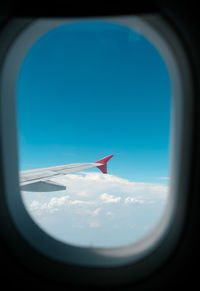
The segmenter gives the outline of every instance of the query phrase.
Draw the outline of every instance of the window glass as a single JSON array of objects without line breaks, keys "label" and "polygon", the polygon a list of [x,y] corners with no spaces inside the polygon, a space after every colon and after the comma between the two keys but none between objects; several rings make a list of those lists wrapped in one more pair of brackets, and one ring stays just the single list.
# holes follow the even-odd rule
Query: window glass
[{"label": "window glass", "polygon": [[[171,86],[167,67],[156,47],[137,31],[119,24],[101,21],[80,21],[56,27],[38,39],[25,56],[19,72],[17,90],[18,134],[21,194],[26,208],[33,220],[46,232],[57,239],[77,246],[114,247],[129,244],[139,240],[151,231],[156,225],[164,212],[169,192],[169,163]],[[26,184],[22,177],[26,172],[27,185],[29,184],[27,170],[44,168],[68,164],[93,163],[109,155],[114,155],[107,164],[107,174],[102,173],[98,168],[84,169],[74,172],[58,174],[52,178],[51,168],[41,179],[40,170],[35,170],[35,177],[30,175],[33,183],[37,183],[37,192],[22,186],[22,182]],[[63,186],[67,189],[44,191],[41,185],[45,185],[50,181]]]}]

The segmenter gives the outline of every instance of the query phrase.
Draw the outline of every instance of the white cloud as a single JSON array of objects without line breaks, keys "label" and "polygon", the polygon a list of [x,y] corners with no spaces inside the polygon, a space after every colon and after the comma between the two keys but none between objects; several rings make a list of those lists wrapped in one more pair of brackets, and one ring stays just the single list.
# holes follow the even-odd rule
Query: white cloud
[{"label": "white cloud", "polygon": [[134,195],[139,195],[152,196],[154,197],[160,195],[165,198],[166,198],[168,190],[168,186],[164,185],[160,183],[151,183],[135,182],[112,175],[108,174],[106,175],[96,172],[83,172],[79,174],[69,174],[62,178],[55,180],[67,186],[67,192],[74,197],[93,199],[96,198],[103,193],[109,193],[109,195],[114,195],[119,194],[118,196],[129,194]]},{"label": "white cloud", "polygon": [[135,203],[143,204],[144,202],[144,200],[139,197],[127,197],[124,199],[124,203],[126,204]]},{"label": "white cloud", "polygon": [[69,200],[69,196],[63,196],[61,197],[54,197],[49,200],[49,202],[42,202],[34,200],[28,205],[26,204],[31,212],[35,212],[36,214],[41,215],[43,210],[47,212],[53,213],[60,210],[65,204],[66,206],[67,201]]},{"label": "white cloud", "polygon": [[105,175],[95,172],[84,172],[80,174],[71,174],[67,175],[63,178],[57,179],[56,181],[66,185],[67,189],[65,192],[60,192],[62,196],[48,198],[48,193],[45,200],[43,194],[37,194],[37,199],[35,199],[36,194],[33,192],[32,197],[29,191],[28,195],[24,191],[23,197],[26,205],[30,211],[40,215],[42,212],[47,212],[54,213],[58,211],[72,207],[85,207],[85,209],[89,209],[89,213],[95,213],[94,211],[100,208],[102,204],[117,204],[121,203],[128,204],[143,204],[166,199],[168,192],[168,186],[158,183],[149,183],[135,182],[112,175],[109,174]]},{"label": "white cloud", "polygon": [[106,194],[108,193],[103,193],[102,195],[101,193],[100,199],[105,203],[118,203],[121,199],[121,197],[115,197],[112,195]]},{"label": "white cloud", "polygon": [[29,206],[29,208],[31,212],[34,211],[39,210],[37,209],[41,207],[41,206],[39,201],[37,201],[33,200]]},{"label": "white cloud", "polygon": [[69,200],[68,205],[80,205],[78,206],[85,205],[90,205],[94,203],[91,201],[77,200]]},{"label": "white cloud", "polygon": [[88,195],[87,191],[80,191],[82,192],[78,192],[77,195],[81,197],[88,197]]},{"label": "white cloud", "polygon": [[[154,183],[134,182],[110,174],[104,175],[100,173],[85,172],[83,173],[66,175],[64,178],[54,179],[56,181],[66,185],[66,191],[44,193],[28,192],[22,192],[22,197],[26,206],[34,220],[43,228],[60,239],[73,243],[77,244],[80,237],[84,238],[87,241],[94,241],[98,244],[98,233],[100,238],[106,236],[105,244],[107,240],[112,241],[111,245],[118,245],[118,240],[123,241],[124,236],[124,243],[131,242],[149,229],[156,222],[163,210],[168,194],[169,187],[161,183]],[[135,229],[134,235],[132,238],[130,230]],[[120,229],[120,240],[117,236]],[[71,235],[67,235],[70,230]],[[93,238],[93,231],[95,234]]]},{"label": "white cloud", "polygon": [[53,197],[48,204],[48,208],[51,208],[63,206],[65,204],[66,204],[69,199],[69,196],[64,196],[60,197]]}]

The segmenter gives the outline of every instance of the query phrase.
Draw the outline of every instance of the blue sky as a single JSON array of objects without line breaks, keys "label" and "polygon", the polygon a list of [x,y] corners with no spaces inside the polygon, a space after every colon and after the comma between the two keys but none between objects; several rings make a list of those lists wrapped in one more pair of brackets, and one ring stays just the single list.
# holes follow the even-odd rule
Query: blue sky
[{"label": "blue sky", "polygon": [[[112,176],[139,183],[161,183],[166,186],[169,180],[160,178],[169,176],[169,149],[171,88],[169,75],[164,61],[155,47],[145,38],[128,27],[99,21],[79,22],[60,26],[43,35],[31,48],[25,57],[20,70],[17,87],[18,135],[19,146],[20,170],[72,163],[93,162],[111,154],[115,156],[109,161],[108,171]],[[99,172],[93,169],[86,172]],[[30,204],[36,200],[31,200]]]},{"label": "blue sky", "polygon": [[121,175],[125,178],[135,179],[139,181],[149,181],[161,176],[168,176],[168,170],[170,111],[170,100],[171,88],[167,68],[157,49],[146,39],[132,30],[124,26],[99,22],[87,23],[82,22],[62,26],[54,29],[39,39],[26,55],[19,74],[17,93],[19,135],[20,169],[24,169],[69,163],[84,162],[92,162],[110,154],[116,156],[110,161],[111,173]]}]

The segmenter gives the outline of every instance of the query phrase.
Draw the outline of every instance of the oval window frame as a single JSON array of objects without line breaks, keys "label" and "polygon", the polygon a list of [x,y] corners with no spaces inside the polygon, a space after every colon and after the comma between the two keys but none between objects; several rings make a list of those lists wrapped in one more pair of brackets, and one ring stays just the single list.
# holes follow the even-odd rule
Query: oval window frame
[{"label": "oval window frame", "polygon": [[[33,221],[28,214],[22,201],[19,188],[18,167],[17,135],[16,120],[16,103],[15,99],[17,83],[17,78],[21,64],[26,53],[39,37],[53,28],[65,24],[82,20],[78,18],[68,19],[15,19],[9,23],[0,38],[6,40],[0,51],[0,57],[3,61],[0,78],[1,106],[1,134],[4,172],[5,202],[10,217],[17,230],[28,243],[31,254],[34,249],[43,256],[51,260],[51,267],[53,271],[59,263],[61,268],[73,271],[74,265],[82,270],[81,281],[96,282],[97,277],[102,278],[102,272],[108,272],[104,277],[104,283],[119,283],[134,279],[139,278],[150,272],[144,265],[151,262],[151,271],[160,265],[170,254],[177,242],[182,230],[186,208],[188,180],[191,158],[192,113],[193,101],[191,97],[193,92],[190,65],[182,44],[177,35],[160,15],[139,16],[141,17],[131,16],[99,17],[98,20],[129,26],[144,36],[155,45],[167,64],[172,86],[173,95],[172,102],[171,137],[170,162],[170,197],[166,211],[156,228],[140,241],[128,246],[118,248],[102,249],[71,246],[56,240],[41,230]],[[59,275],[57,271],[54,276],[63,279],[62,270]],[[98,18],[88,17],[83,20],[95,20]],[[91,270],[96,274],[91,276]],[[96,269],[101,269],[100,274]],[[5,36],[9,32],[9,37]]]}]

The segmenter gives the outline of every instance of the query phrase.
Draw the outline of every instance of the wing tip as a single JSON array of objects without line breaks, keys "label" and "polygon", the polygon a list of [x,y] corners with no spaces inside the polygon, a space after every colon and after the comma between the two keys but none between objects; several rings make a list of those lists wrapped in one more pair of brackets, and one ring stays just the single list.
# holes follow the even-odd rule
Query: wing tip
[{"label": "wing tip", "polygon": [[97,161],[94,163],[101,163],[104,165],[98,166],[96,167],[100,170],[102,170],[100,171],[104,174],[107,174],[107,162],[115,155],[110,155],[106,157],[104,157],[104,158]]}]

